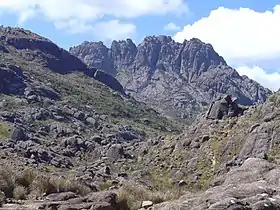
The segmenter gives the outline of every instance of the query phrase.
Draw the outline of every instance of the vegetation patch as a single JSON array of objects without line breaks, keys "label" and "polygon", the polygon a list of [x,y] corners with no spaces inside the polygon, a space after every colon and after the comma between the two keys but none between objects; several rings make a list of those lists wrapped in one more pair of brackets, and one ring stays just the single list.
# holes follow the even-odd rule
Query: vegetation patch
[{"label": "vegetation patch", "polygon": [[209,188],[210,184],[213,179],[214,174],[214,170],[212,168],[212,161],[208,154],[201,154],[198,159],[196,168],[196,172],[201,175],[200,176],[197,181],[197,182],[194,183],[193,187],[199,190],[203,190]]},{"label": "vegetation patch", "polygon": [[148,189],[143,186],[137,185],[136,183],[128,182],[130,183],[126,183],[122,188],[121,187],[117,193],[118,197],[118,201],[121,206],[123,210],[137,210],[141,208],[141,205],[143,201],[151,201],[155,204],[161,203],[162,202],[171,200],[176,199],[180,196],[179,195],[173,191],[152,191]]},{"label": "vegetation patch", "polygon": [[272,94],[272,95],[268,97],[268,101],[273,103],[274,106],[279,107],[280,107],[280,93],[278,92],[274,94]]},{"label": "vegetation patch", "polygon": [[268,159],[268,161],[274,163],[279,164],[279,162],[278,162],[280,159],[280,152],[279,154],[280,150],[280,146],[278,145],[273,145],[273,146],[267,155]]},{"label": "vegetation patch", "polygon": [[60,178],[50,175],[43,174],[30,168],[25,168],[22,172],[11,168],[7,165],[2,165],[0,168],[0,190],[4,193],[7,198],[13,198],[22,200],[28,198],[29,195],[34,195],[38,196],[47,195],[51,193],[64,192],[68,192],[70,191],[80,195],[84,196],[90,193],[91,191],[88,187],[77,182],[72,177]]},{"label": "vegetation patch", "polygon": [[0,121],[0,140],[4,140],[8,138],[9,138],[10,134],[11,134],[11,126],[8,124],[2,121]]}]

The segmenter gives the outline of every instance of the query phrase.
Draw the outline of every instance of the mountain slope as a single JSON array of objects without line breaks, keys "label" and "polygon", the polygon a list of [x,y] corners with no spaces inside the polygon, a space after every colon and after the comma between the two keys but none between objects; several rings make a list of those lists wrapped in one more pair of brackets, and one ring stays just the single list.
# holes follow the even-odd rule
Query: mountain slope
[{"label": "mountain slope", "polygon": [[240,104],[247,105],[251,105],[259,100],[263,102],[266,100],[266,95],[271,92],[249,78],[240,76],[234,69],[228,66],[223,58],[216,53],[210,44],[206,44],[197,39],[186,40],[182,43],[178,43],[167,36],[148,36],[137,47],[129,38],[125,41],[113,41],[110,48],[105,47],[102,42],[85,42],[78,46],[70,48],[69,52],[82,60],[89,66],[101,69],[111,74],[117,78],[125,88],[127,92],[129,92],[137,99],[144,102],[157,109],[168,116],[185,118],[192,114],[196,115],[210,103],[215,98],[222,94],[228,93],[238,97]]},{"label": "mountain slope", "polygon": [[209,209],[213,210],[220,209],[242,209],[255,210],[270,209],[277,210],[280,206],[280,197],[279,168],[280,158],[279,135],[280,129],[279,125],[280,117],[280,93],[270,96],[267,102],[255,106],[246,111],[245,115],[241,117],[230,118],[225,120],[207,120],[203,118],[198,119],[180,135],[169,138],[167,136],[164,140],[145,143],[148,149],[146,153],[141,153],[141,160],[131,165],[131,171],[145,171],[133,178],[139,182],[144,183],[148,186],[152,185],[161,191],[166,191],[176,188],[183,196],[178,200],[156,205],[150,209],[162,209],[166,210],[177,209],[191,209],[200,210]]},{"label": "mountain slope", "polygon": [[[74,159],[83,157],[87,154],[96,153],[90,159],[106,157],[108,149],[115,144],[125,142],[122,148],[129,147],[139,141],[143,141],[152,136],[156,136],[161,134],[178,132],[182,129],[182,125],[159,116],[157,112],[143,104],[139,103],[132,98],[127,97],[120,93],[111,89],[106,85],[107,79],[103,85],[92,73],[95,69],[89,69],[80,60],[59,47],[50,41],[31,32],[20,28],[0,27],[0,45],[2,50],[0,56],[0,140],[7,140],[2,145],[1,155],[5,153],[10,147],[18,149],[11,149],[12,153],[18,154],[24,163],[34,165],[39,164],[53,165],[57,167],[73,167]],[[38,156],[37,152],[45,149],[49,157],[45,159],[36,158],[32,160],[31,156]],[[67,147],[61,142],[67,141],[80,141],[81,145],[72,144]],[[24,150],[25,147],[34,149],[33,152]],[[28,144],[20,141],[30,140]]]},{"label": "mountain slope", "polygon": [[[167,135],[173,135],[182,131],[183,125],[160,116],[156,111],[124,94],[118,81],[109,75],[88,67],[77,58],[48,40],[30,31],[19,28],[5,27],[0,27],[0,192],[0,210],[3,202],[9,202],[2,209],[16,209],[18,204],[17,200],[32,199],[24,205],[29,210],[41,205],[41,209],[69,207],[69,203],[62,200],[84,196],[90,196],[75,201],[77,209],[91,208],[114,209],[121,209],[116,207],[117,198],[115,193],[102,191],[107,190],[113,186],[117,187],[127,182],[128,170],[122,171],[126,164],[134,161],[135,155],[141,148],[142,143]],[[49,201],[33,201],[37,198],[42,198]],[[108,195],[112,198],[112,202],[108,200]]]}]

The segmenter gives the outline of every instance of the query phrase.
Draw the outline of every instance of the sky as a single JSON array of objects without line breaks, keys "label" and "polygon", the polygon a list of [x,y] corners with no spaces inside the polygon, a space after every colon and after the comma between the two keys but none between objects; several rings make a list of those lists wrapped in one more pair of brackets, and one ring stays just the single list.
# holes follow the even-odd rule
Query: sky
[{"label": "sky", "polygon": [[216,52],[223,56],[229,65],[236,69],[239,73],[257,81],[265,87],[277,91],[280,87],[280,26],[276,23],[280,23],[280,0],[17,0],[0,0],[0,24],[7,26],[15,26],[25,28],[50,39],[60,46],[67,50],[72,46],[78,45],[85,41],[102,41],[109,47],[112,41],[130,38],[137,44],[141,42],[145,36],[154,35],[168,35],[178,42],[182,42],[186,39],[198,38],[204,42],[212,44]]}]

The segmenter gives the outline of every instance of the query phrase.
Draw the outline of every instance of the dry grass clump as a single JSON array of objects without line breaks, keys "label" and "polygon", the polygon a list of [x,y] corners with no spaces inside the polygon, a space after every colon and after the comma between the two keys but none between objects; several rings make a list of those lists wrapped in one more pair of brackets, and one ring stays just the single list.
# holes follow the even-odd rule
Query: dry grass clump
[{"label": "dry grass clump", "polygon": [[3,164],[0,168],[0,191],[3,192],[6,198],[13,198],[18,200],[22,200],[28,198],[28,196],[42,196],[47,195],[52,193],[63,192],[68,192],[70,191],[83,196],[89,194],[92,190],[88,187],[75,181],[72,177],[56,177],[49,175],[43,175],[33,169],[27,168],[21,171],[17,171],[12,169],[8,166],[3,166]]},{"label": "dry grass clump", "polygon": [[118,200],[119,204],[123,210],[135,210],[141,208],[141,205],[143,201],[151,201],[155,204],[170,200],[176,199],[179,198],[179,191],[173,190],[168,191],[164,192],[156,191],[152,191],[148,189],[143,186],[138,185],[135,183],[129,182],[120,188],[118,192],[117,191],[118,196]]},{"label": "dry grass clump", "polygon": [[71,178],[54,177],[40,176],[33,182],[32,186],[33,190],[37,192],[36,194],[43,195],[60,192],[73,192],[80,195],[84,196],[90,193],[91,189],[88,187],[79,183]]},{"label": "dry grass clump", "polygon": [[27,195],[27,189],[25,187],[18,185],[20,186],[16,186],[13,191],[13,198],[14,198],[18,200],[25,200]]},{"label": "dry grass clump", "polygon": [[5,195],[5,196],[9,198],[13,197],[13,192],[16,186],[16,177],[14,172],[8,167],[5,166],[0,168],[0,191],[2,191]]}]

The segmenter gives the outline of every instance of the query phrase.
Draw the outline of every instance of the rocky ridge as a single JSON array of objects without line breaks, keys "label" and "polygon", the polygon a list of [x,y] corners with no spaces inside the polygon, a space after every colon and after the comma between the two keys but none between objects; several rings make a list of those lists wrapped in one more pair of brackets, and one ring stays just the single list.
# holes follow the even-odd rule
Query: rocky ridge
[{"label": "rocky ridge", "polygon": [[[88,68],[87,66],[74,56],[70,54],[65,50],[59,47],[49,40],[31,32],[20,28],[15,29],[10,27],[5,27],[1,26],[0,29],[0,39],[1,43],[0,52],[8,58],[11,50],[18,56],[25,59],[30,62],[37,63],[43,68],[50,69],[54,72],[61,74],[67,74],[75,72],[81,72],[103,83],[113,89],[122,93],[123,93],[123,88],[117,80],[110,75],[96,69],[92,68]],[[19,68],[11,65],[10,71],[5,73],[5,81],[8,74],[10,75],[8,79],[19,80],[21,72]],[[6,81],[0,84],[5,86]],[[7,67],[3,66],[8,71]],[[4,73],[2,69],[2,74]]]},{"label": "rocky ridge", "polygon": [[101,42],[85,42],[78,46],[69,48],[70,53],[76,56],[89,66],[104,70],[117,78],[126,90],[138,100],[146,103],[165,115],[178,118],[187,118],[191,116],[195,116],[204,109],[214,98],[226,93],[239,97],[239,103],[245,105],[251,105],[258,101],[265,102],[267,94],[272,93],[261,85],[245,76],[240,76],[235,69],[231,68],[221,56],[217,54],[211,45],[194,38],[188,41],[186,40],[182,43],[175,42],[171,37],[165,36],[147,36],[137,47],[130,38],[124,41],[113,41],[109,49]]}]

